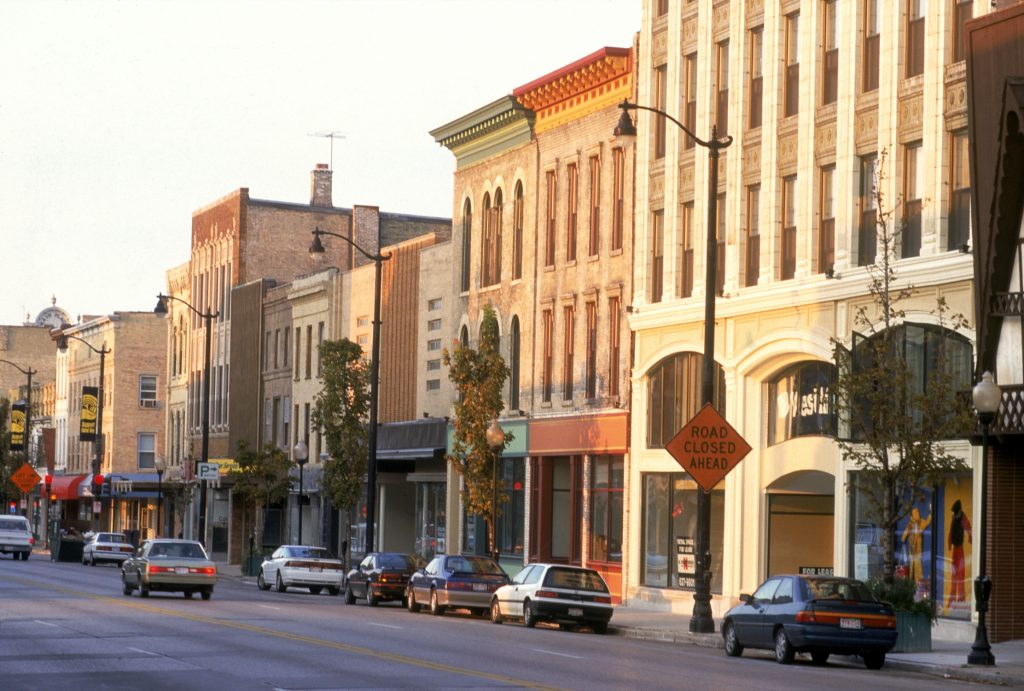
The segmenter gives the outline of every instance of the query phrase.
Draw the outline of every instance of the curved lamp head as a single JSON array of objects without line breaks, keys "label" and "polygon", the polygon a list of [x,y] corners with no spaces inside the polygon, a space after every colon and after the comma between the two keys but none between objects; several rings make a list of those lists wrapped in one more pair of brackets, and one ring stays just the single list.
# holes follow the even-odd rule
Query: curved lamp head
[{"label": "curved lamp head", "polygon": [[68,338],[62,332],[56,339],[57,348],[61,353],[65,353],[68,348]]},{"label": "curved lamp head", "polygon": [[157,304],[154,308],[153,312],[158,316],[162,317],[166,315],[168,311],[167,304],[167,298],[162,294],[158,294],[158,300]]},{"label": "curved lamp head", "polygon": [[624,100],[619,106],[622,111],[619,121],[613,132],[614,137],[618,140],[624,140],[627,142],[634,140],[637,135],[637,130],[629,114],[628,109],[629,105],[628,100]]},{"label": "curved lamp head", "polygon": [[154,468],[158,475],[162,476],[166,469],[167,468],[166,463],[163,458],[157,458],[154,462]]},{"label": "curved lamp head", "polygon": [[325,249],[320,238],[321,232],[318,226],[314,231],[310,231],[314,234],[314,239],[309,249],[310,254],[321,254],[325,252]]},{"label": "curved lamp head", "polygon": [[505,446],[505,435],[504,431],[498,422],[496,417],[485,432],[486,439],[489,446],[492,450],[496,452]]},{"label": "curved lamp head", "polygon": [[295,461],[300,465],[304,465],[308,459],[308,447],[303,439],[301,439],[293,446],[293,456]]},{"label": "curved lamp head", "polygon": [[991,372],[987,371],[982,374],[982,379],[974,388],[972,392],[973,401],[975,408],[979,415],[994,416],[998,410],[1001,398],[1001,389],[994,381]]}]

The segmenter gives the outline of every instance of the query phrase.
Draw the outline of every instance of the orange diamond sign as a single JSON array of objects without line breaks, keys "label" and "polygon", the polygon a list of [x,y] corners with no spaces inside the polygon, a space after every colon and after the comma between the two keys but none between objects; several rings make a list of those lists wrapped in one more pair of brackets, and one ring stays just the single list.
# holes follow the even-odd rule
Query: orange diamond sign
[{"label": "orange diamond sign", "polygon": [[32,467],[29,463],[25,463],[15,471],[11,477],[12,482],[24,492],[29,493],[35,486],[39,484],[41,478]]},{"label": "orange diamond sign", "polygon": [[709,402],[669,441],[665,448],[679,464],[705,491],[709,492],[753,449]]}]

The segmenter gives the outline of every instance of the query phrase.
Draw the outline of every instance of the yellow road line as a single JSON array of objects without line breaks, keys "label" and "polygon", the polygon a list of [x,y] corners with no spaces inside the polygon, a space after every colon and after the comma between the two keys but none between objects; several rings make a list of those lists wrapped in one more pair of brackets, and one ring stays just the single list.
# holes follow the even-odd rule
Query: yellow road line
[{"label": "yellow road line", "polygon": [[380,651],[365,647],[336,642],[213,617],[170,610],[139,602],[99,595],[57,586],[49,585],[17,578],[9,578],[8,580],[31,586],[86,598],[107,604],[218,626],[251,632],[282,639],[294,641],[432,670],[476,677],[533,689],[553,690],[557,688],[530,681],[422,659],[399,654]]}]

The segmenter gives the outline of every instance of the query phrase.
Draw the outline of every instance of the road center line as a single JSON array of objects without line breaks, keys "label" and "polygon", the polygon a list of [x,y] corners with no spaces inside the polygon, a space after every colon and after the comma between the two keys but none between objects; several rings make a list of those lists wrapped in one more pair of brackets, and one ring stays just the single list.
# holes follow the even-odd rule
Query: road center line
[{"label": "road center line", "polygon": [[585,659],[581,656],[579,656],[542,649],[533,649],[534,652],[568,658],[577,659]]},{"label": "road center line", "polygon": [[60,626],[52,623],[39,620],[34,620],[34,622],[43,625],[58,628],[60,628]]},{"label": "road center line", "polygon": [[371,622],[367,622],[367,624],[374,626],[385,628],[402,630],[406,627],[396,625],[386,624]]},{"label": "road center line", "polygon": [[154,652],[148,651],[134,647],[128,646],[127,649],[133,651],[147,655],[154,656],[160,656]]},{"label": "road center line", "polygon": [[264,604],[260,604],[257,606],[264,608],[274,610],[279,610],[282,608],[278,607]]}]

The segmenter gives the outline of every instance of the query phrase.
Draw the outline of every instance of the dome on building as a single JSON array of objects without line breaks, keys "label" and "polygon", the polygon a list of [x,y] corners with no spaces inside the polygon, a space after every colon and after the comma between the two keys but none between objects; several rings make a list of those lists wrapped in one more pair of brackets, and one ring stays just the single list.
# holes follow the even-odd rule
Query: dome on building
[{"label": "dome on building", "polygon": [[51,297],[51,306],[44,309],[37,315],[34,321],[34,325],[39,326],[46,326],[52,328],[58,328],[67,323],[71,323],[70,315],[62,308],[56,305],[56,297]]}]

